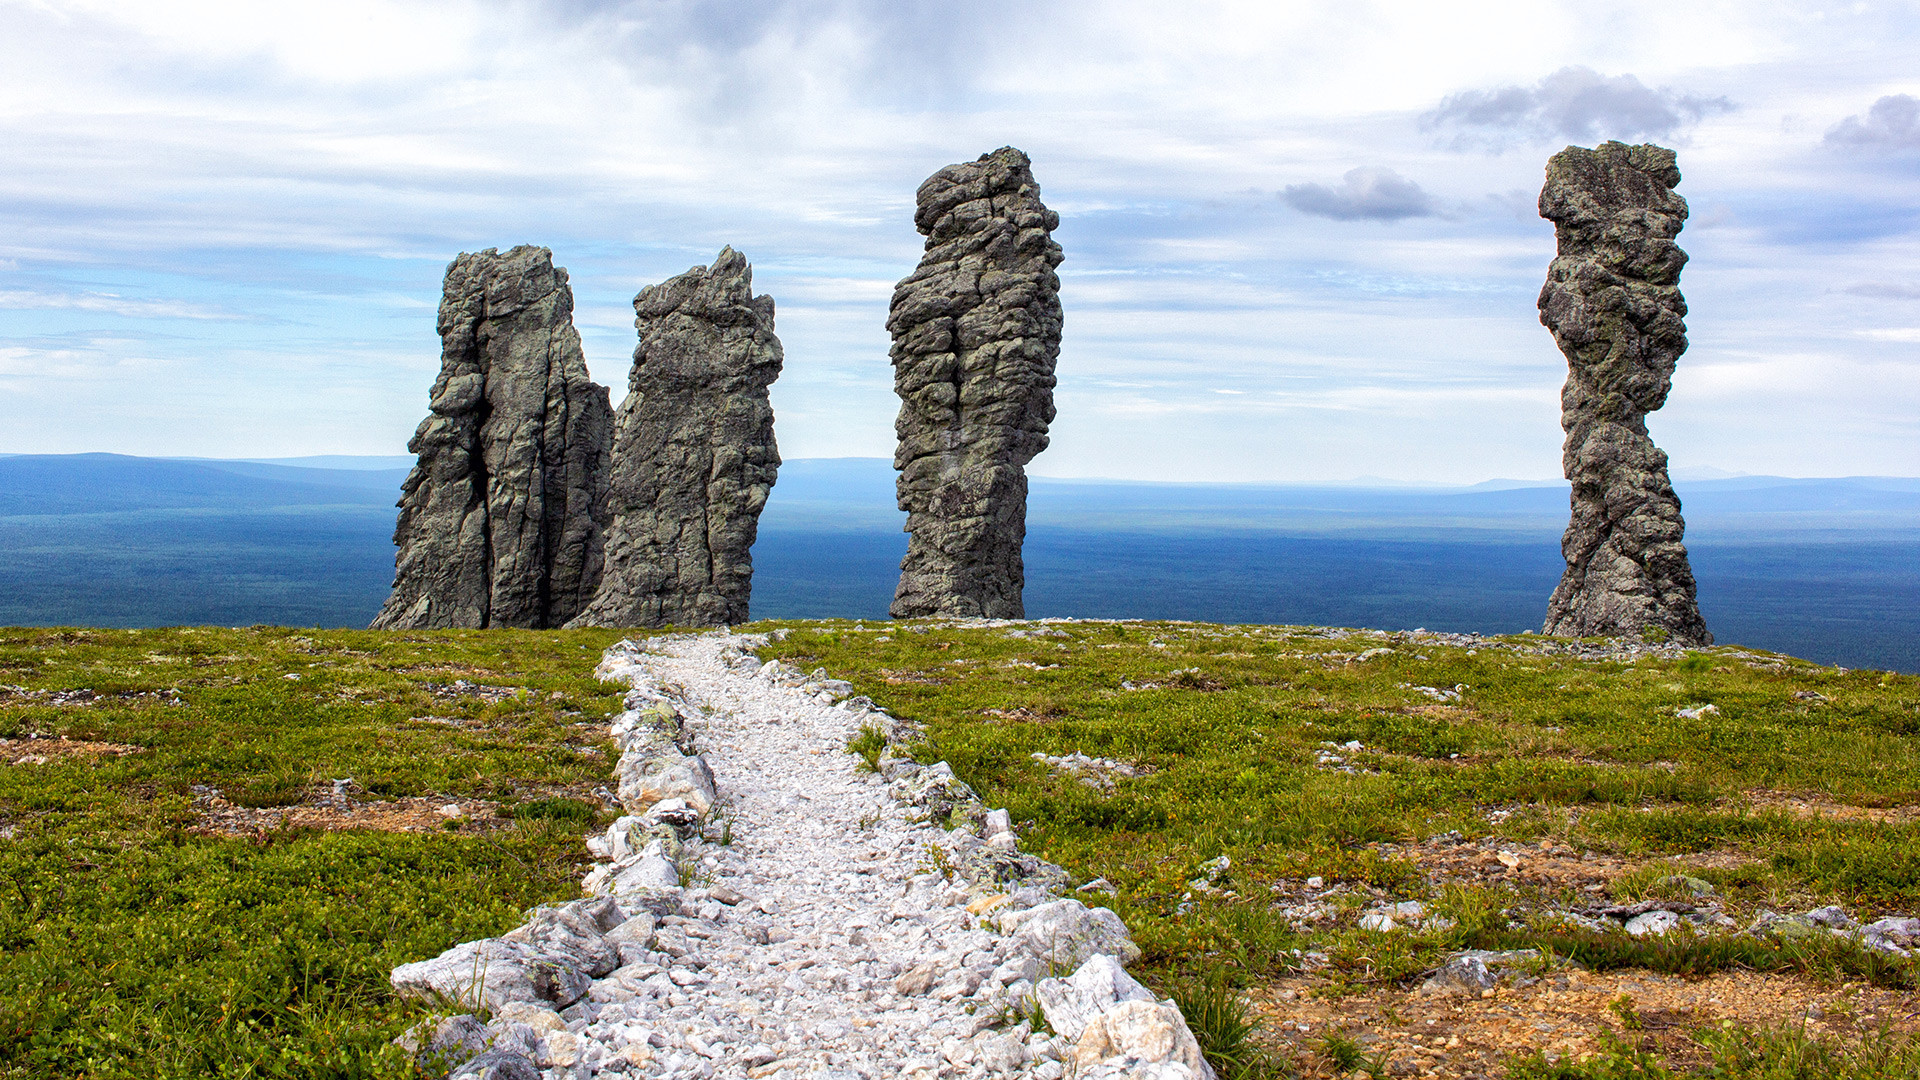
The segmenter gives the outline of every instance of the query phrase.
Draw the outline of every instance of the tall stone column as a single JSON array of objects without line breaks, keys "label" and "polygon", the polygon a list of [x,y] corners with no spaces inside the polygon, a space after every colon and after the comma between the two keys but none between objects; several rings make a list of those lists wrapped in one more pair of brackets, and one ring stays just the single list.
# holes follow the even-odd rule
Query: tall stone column
[{"label": "tall stone column", "polygon": [[404,483],[394,541],[399,548],[392,592],[371,626],[376,629],[463,627],[555,628],[574,616],[594,593],[601,574],[605,487],[611,419],[608,391],[590,380],[572,318],[573,300],[565,270],[553,266],[548,248],[518,246],[503,254],[494,249],[459,256],[447,268],[437,326],[443,342],[442,368],[431,390],[430,412],[408,444],[419,460]]},{"label": "tall stone column", "polygon": [[1042,203],[1026,154],[1010,147],[938,171],[918,189],[915,225],[927,238],[921,264],[895,288],[888,324],[900,411],[896,423],[897,505],[908,514],[909,546],[891,615],[1024,618],[1022,550],[1027,492],[1025,465],[1047,446],[1062,322],[1056,270],[1064,255],[1050,235],[1060,219]]},{"label": "tall stone column", "polygon": [[1538,301],[1542,320],[1568,361],[1569,375],[1562,392],[1565,476],[1571,481],[1571,520],[1561,543],[1568,568],[1550,600],[1544,632],[1568,636],[1632,635],[1702,646],[1713,642],[1696,605],[1696,586],[1684,544],[1680,502],[1669,480],[1666,454],[1653,445],[1644,417],[1665,403],[1677,360],[1687,346],[1683,319],[1688,311],[1677,284],[1687,257],[1674,241],[1688,214],[1687,202],[1673,190],[1681,179],[1673,150],[1609,142],[1594,149],[1569,147],[1550,159],[1538,213],[1556,224],[1557,253]]},{"label": "tall stone column", "polygon": [[768,389],[782,371],[783,349],[774,332],[774,298],[752,295],[752,271],[744,256],[727,247],[710,267],[699,267],[640,292],[634,301],[638,336],[627,396],[618,408],[614,438],[605,569],[597,595],[569,626],[659,627],[729,625],[748,621],[752,569],[750,550],[779,465]]}]

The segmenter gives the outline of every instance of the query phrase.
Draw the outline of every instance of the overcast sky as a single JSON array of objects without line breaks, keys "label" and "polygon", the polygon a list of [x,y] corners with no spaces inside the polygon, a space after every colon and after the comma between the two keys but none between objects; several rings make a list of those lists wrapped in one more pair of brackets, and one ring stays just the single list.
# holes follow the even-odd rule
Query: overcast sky
[{"label": "overcast sky", "polygon": [[1559,475],[1558,389],[1566,370],[1533,305],[1554,245],[1533,207],[1548,155],[1609,138],[1677,146],[1692,217],[1682,237],[1691,345],[1652,431],[1678,468],[1815,476],[1920,473],[1920,15],[1912,4],[1612,3],[1323,3],[742,2],[214,3],[0,1],[0,451],[262,456],[403,453],[439,361],[433,320],[445,263],[459,251],[541,243],[571,272],[589,363],[599,381],[625,389],[634,291],[736,246],[754,263],[757,288],[775,296],[787,367],[774,392],[780,448],[787,458],[891,454],[894,407],[884,321],[892,284],[912,270],[923,242],[911,225],[913,190],[933,170],[1010,143],[1029,152],[1046,201],[1062,215],[1064,333],[1052,448],[1033,464],[1036,474],[1154,479],[1471,481]]}]

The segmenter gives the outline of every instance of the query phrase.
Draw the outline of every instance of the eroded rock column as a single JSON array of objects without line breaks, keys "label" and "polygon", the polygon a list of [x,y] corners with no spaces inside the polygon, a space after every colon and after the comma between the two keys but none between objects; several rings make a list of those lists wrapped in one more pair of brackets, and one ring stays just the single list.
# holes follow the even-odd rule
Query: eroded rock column
[{"label": "eroded rock column", "polygon": [[768,389],[782,370],[783,351],[774,331],[774,300],[752,294],[751,266],[729,246],[715,262],[642,290],[634,301],[639,338],[626,396],[616,415],[605,570],[596,597],[570,625],[633,627],[730,625],[747,621],[752,573],[750,550],[779,465]]},{"label": "eroded rock column", "polygon": [[1686,201],[1673,190],[1681,179],[1673,150],[1611,142],[1593,149],[1569,147],[1551,158],[1538,212],[1556,224],[1557,252],[1537,305],[1569,365],[1569,376],[1563,390],[1564,470],[1572,485],[1571,519],[1561,544],[1568,567],[1550,601],[1544,632],[1565,636],[1634,635],[1703,646],[1713,641],[1698,611],[1695,582],[1684,545],[1680,502],[1669,481],[1667,456],[1653,444],[1644,417],[1664,404],[1677,360],[1687,346],[1683,319],[1687,310],[1677,284],[1687,257],[1674,241],[1688,214]]},{"label": "eroded rock column", "polygon": [[503,254],[494,249],[459,256],[447,269],[437,326],[443,343],[442,368],[432,387],[429,413],[408,444],[419,460],[405,481],[394,540],[399,549],[392,592],[371,626],[376,629],[462,627],[556,628],[574,616],[595,592],[601,575],[605,488],[611,419],[608,390],[590,381],[572,318],[573,300],[565,270],[553,266],[549,249],[520,245]]},{"label": "eroded rock column", "polygon": [[1025,465],[1047,446],[1062,322],[1056,270],[1064,255],[1050,235],[1060,219],[1042,203],[1026,154],[1010,147],[940,170],[918,188],[915,225],[928,238],[919,268],[896,287],[888,322],[900,409],[896,423],[897,505],[908,514],[909,545],[891,615],[1024,618],[1022,550],[1027,492]]}]

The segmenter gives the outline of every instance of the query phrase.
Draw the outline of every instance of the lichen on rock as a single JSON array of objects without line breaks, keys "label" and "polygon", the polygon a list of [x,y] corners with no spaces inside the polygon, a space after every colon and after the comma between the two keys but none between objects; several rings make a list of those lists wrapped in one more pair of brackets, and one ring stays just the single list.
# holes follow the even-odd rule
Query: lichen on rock
[{"label": "lichen on rock", "polygon": [[921,264],[895,289],[888,322],[900,409],[896,423],[897,505],[907,513],[910,539],[891,613],[898,618],[930,616],[1021,618],[1027,463],[1047,446],[1062,322],[1056,270],[1064,255],[1050,235],[1060,218],[1043,204],[1026,154],[1009,147],[937,172],[918,188],[915,225],[927,238]]},{"label": "lichen on rock", "polygon": [[1538,301],[1540,316],[1568,361],[1569,375],[1562,392],[1565,476],[1571,481],[1571,519],[1561,544],[1568,568],[1550,600],[1544,632],[1564,636],[1626,635],[1700,646],[1713,642],[1697,607],[1696,586],[1684,545],[1680,502],[1671,485],[1666,454],[1654,446],[1644,416],[1665,404],[1676,362],[1687,346],[1684,302],[1677,284],[1687,257],[1674,241],[1688,214],[1686,201],[1674,191],[1681,177],[1673,150],[1609,142],[1593,149],[1569,147],[1550,159],[1538,213],[1556,224],[1557,253]]},{"label": "lichen on rock", "polygon": [[779,464],[768,389],[782,371],[783,351],[774,331],[774,300],[752,294],[752,271],[744,256],[727,247],[710,267],[699,267],[641,291],[633,301],[639,335],[626,396],[616,413],[605,566],[598,593],[570,625],[634,627],[732,625],[748,620],[756,523],[775,481]]},{"label": "lichen on rock", "polygon": [[404,482],[394,542],[399,546],[392,592],[372,624],[373,629],[429,628],[558,627],[574,616],[594,593],[601,575],[606,474],[611,425],[608,391],[590,380],[572,318],[573,300],[565,269],[554,267],[549,249],[519,245],[503,254],[494,249],[460,255],[447,268],[437,325],[443,343],[442,368],[431,389],[430,413],[408,443],[418,462]]}]

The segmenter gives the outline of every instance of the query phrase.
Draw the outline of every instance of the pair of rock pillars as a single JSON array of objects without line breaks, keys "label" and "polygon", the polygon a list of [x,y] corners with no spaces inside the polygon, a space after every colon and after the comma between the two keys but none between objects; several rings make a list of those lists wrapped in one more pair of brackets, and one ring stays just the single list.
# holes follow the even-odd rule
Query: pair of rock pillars
[{"label": "pair of rock pillars", "polygon": [[[449,267],[439,321],[444,356],[427,417],[408,446],[420,459],[402,488],[395,584],[375,628],[723,625],[747,620],[756,522],[779,468],[767,392],[783,361],[770,296],[752,297],[750,266],[729,248],[712,264],[643,290],[634,300],[639,336],[627,396],[616,415],[585,371],[566,276],[543,247],[463,255]],[[1060,337],[1058,216],[1043,205],[1025,153],[1006,148],[938,171],[918,189],[915,225],[927,239],[920,266],[895,289],[888,321],[898,396],[897,494],[910,536],[892,615],[1021,618],[1027,463],[1046,447]],[[1570,367],[1563,393],[1564,471],[1572,486],[1570,523],[1562,542],[1567,569],[1549,604],[1546,633],[1578,636],[1628,634],[1708,645],[1665,456],[1646,433],[1645,415],[1663,405],[1686,340],[1678,275],[1687,258],[1674,241],[1688,215],[1672,150],[1616,143],[1565,149],[1550,161],[1538,208],[1556,227],[1557,250],[1538,307]]]},{"label": "pair of rock pillars", "polygon": [[714,263],[642,290],[633,302],[639,336],[625,400],[613,410],[608,389],[590,381],[572,316],[573,300],[566,273],[543,247],[461,254],[448,268],[438,322],[444,353],[426,417],[408,445],[419,460],[403,484],[397,528],[396,577],[373,628],[716,625],[746,621],[756,521],[779,467],[767,390],[783,365],[770,296],[752,296],[751,269],[742,255],[726,248]]}]

